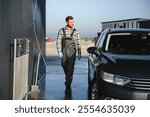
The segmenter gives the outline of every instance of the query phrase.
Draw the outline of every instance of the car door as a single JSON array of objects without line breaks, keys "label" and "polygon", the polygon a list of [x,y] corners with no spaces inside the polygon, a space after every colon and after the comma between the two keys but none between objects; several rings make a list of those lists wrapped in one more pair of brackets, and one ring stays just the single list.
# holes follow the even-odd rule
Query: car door
[{"label": "car door", "polygon": [[[96,69],[96,67],[99,63],[100,61],[99,57],[94,54],[89,54],[89,71],[90,75],[89,73],[91,80],[94,78],[94,73]],[[99,38],[96,44],[96,48],[98,49],[102,48],[102,47],[104,40],[104,31]]]},{"label": "car door", "polygon": [[[105,38],[105,33],[103,32],[99,38],[96,44],[96,47],[100,55],[100,50],[102,49]],[[89,57],[89,59],[94,66],[97,65],[96,63],[99,58],[100,57],[98,57],[94,54],[90,54]]]}]

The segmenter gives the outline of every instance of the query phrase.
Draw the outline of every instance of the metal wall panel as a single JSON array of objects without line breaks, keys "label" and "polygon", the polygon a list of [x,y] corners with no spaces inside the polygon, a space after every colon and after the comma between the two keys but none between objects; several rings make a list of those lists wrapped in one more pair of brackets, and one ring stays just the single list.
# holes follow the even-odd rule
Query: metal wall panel
[{"label": "metal wall panel", "polygon": [[24,98],[28,92],[28,74],[29,70],[28,72],[29,64],[29,40],[25,38],[26,39],[15,39],[14,42],[14,52],[13,69],[13,100],[20,100]]},{"label": "metal wall panel", "polygon": [[[13,40],[19,38],[28,38],[30,39],[29,68],[29,89],[32,82],[33,71],[34,63],[34,58],[35,56],[39,51],[36,40],[34,31],[33,22],[33,17],[36,0],[4,0],[0,0],[0,99],[12,99],[12,82],[13,75],[12,71],[13,66],[12,65],[13,60],[11,56],[14,56],[12,55],[13,45]],[[38,1],[37,8],[35,16],[36,31],[38,40],[40,47],[41,50],[45,57],[45,0],[37,0]],[[43,73],[45,72],[45,68],[43,64],[41,64],[41,69],[43,69]]]}]

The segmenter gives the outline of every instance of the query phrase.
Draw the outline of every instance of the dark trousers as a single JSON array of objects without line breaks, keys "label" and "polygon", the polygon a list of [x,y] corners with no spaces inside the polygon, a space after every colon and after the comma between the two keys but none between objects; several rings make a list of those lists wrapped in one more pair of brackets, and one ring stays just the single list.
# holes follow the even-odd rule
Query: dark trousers
[{"label": "dark trousers", "polygon": [[74,68],[75,64],[76,54],[75,52],[71,57],[67,57],[63,58],[66,60],[62,60],[62,66],[66,77],[66,81],[65,84],[68,88],[68,85],[70,88],[73,78]]}]

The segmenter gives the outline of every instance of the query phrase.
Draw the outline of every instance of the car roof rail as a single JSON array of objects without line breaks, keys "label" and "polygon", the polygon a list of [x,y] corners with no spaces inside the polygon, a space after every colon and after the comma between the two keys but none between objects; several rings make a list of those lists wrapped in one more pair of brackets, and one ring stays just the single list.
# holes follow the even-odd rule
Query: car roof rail
[{"label": "car roof rail", "polygon": [[105,32],[112,31],[110,30],[112,29],[108,28],[104,30]]},{"label": "car roof rail", "polygon": [[108,31],[111,31],[111,28],[108,28]]}]

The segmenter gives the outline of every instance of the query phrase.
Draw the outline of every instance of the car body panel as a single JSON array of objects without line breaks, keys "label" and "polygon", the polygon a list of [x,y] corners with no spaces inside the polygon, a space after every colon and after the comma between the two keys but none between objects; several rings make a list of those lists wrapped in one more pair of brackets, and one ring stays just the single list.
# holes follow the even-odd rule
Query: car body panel
[{"label": "car body panel", "polygon": [[[96,46],[100,54],[96,57],[91,54],[89,56],[89,67],[88,67],[90,74],[90,81],[94,80],[94,73],[96,73],[96,82],[97,82],[100,93],[105,95],[106,96],[115,98],[120,99],[149,99],[150,95],[150,53],[120,53],[110,52],[106,52],[105,49],[106,40],[108,35],[114,33],[139,33],[146,34],[150,35],[150,30],[148,29],[107,29],[101,34],[103,34],[98,40]],[[101,78],[101,73],[102,71],[116,75],[127,76],[125,77],[135,78],[139,82],[137,83],[133,83],[127,87],[128,86],[121,86],[109,83],[105,81]],[[97,67],[93,61],[97,59],[99,59],[99,64]],[[100,40],[103,39],[102,43],[100,44]],[[143,86],[146,86],[142,89],[143,88],[139,88]],[[99,47],[99,45],[103,46],[101,47]],[[141,80],[142,78],[143,80],[143,81]],[[135,88],[134,86],[135,84]]]}]

